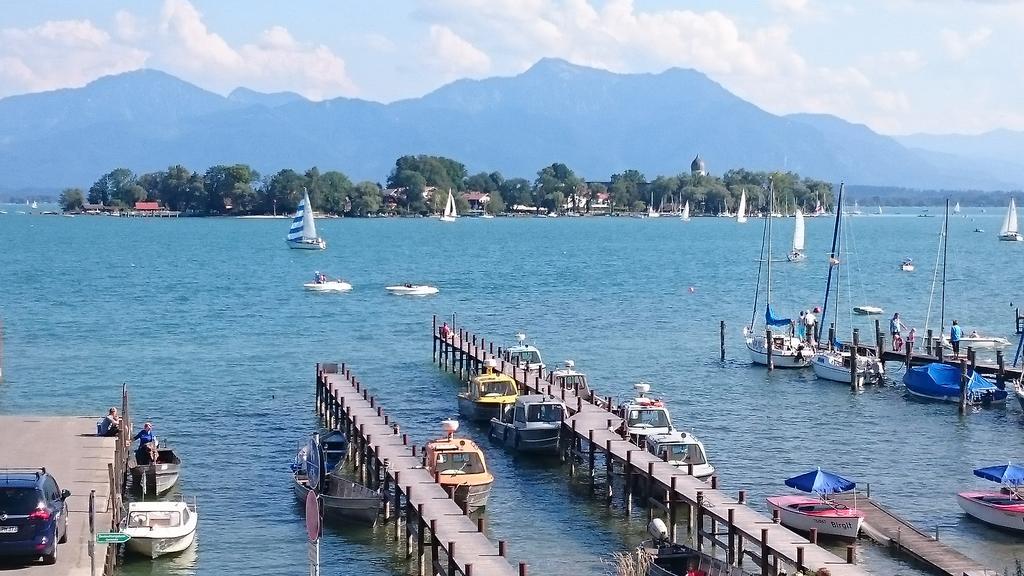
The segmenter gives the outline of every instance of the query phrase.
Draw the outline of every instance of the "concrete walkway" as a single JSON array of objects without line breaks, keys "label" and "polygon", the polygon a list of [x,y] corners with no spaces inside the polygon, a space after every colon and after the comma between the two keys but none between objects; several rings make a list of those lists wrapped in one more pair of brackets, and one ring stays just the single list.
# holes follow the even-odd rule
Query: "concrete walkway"
[{"label": "concrete walkway", "polygon": [[[0,565],[0,574],[31,574],[35,576],[59,575],[64,576],[90,576],[88,506],[90,490],[96,490],[96,532],[110,531],[111,513],[108,508],[109,488],[108,464],[113,463],[116,439],[95,437],[95,417],[0,416],[0,467],[36,468],[45,467],[56,479],[61,489],[69,489],[72,494],[68,501],[69,514],[67,542],[59,546],[57,563],[49,567],[37,564],[21,566],[5,562]],[[107,545],[95,545],[96,574],[102,574]]]}]

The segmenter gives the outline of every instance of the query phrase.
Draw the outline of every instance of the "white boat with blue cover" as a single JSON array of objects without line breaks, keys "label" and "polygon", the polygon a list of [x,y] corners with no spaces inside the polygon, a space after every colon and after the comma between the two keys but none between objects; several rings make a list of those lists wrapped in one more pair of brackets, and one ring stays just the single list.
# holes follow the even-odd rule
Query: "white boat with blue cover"
[{"label": "white boat with blue cover", "polygon": [[[911,368],[904,373],[903,382],[910,394],[927,399],[959,403],[961,374],[959,367],[938,363],[930,363],[925,365]],[[1001,390],[978,373],[967,369],[967,404],[976,405],[1004,402],[1008,395],[1007,390]]]},{"label": "white boat with blue cover", "polygon": [[293,249],[316,250],[322,250],[326,248],[326,242],[321,238],[317,234],[313,212],[308,194],[304,189],[303,197],[298,206],[292,221],[286,240],[288,247]]}]

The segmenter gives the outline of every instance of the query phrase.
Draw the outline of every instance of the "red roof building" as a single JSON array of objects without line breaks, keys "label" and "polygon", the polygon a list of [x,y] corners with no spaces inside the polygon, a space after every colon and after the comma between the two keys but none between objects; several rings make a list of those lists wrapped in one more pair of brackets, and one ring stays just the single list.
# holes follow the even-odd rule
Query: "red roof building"
[{"label": "red roof building", "polygon": [[158,202],[135,202],[135,211],[159,211],[162,209]]}]

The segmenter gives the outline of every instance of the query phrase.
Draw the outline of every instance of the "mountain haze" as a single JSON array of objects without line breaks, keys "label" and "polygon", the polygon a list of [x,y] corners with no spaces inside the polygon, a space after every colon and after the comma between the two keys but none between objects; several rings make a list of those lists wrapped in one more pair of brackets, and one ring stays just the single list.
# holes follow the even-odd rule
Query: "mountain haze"
[{"label": "mountain haze", "polygon": [[225,98],[158,71],[144,70],[101,78],[84,87],[0,99],[0,188],[87,186],[109,169],[124,166],[141,173],[180,163],[198,171],[217,163],[246,163],[265,173],[287,168],[339,169],[355,180],[383,181],[398,157],[405,154],[441,154],[464,162],[471,172],[497,170],[508,176],[532,177],[543,166],[562,161],[589,180],[607,180],[611,174],[634,167],[650,177],[687,171],[691,159],[699,152],[714,174],[736,167],[760,170],[792,170],[807,176],[857,184],[933,188],[1017,188],[1024,179],[1002,180],[980,166],[966,170],[952,157],[914,149],[864,127],[828,115],[773,115],[739,98],[698,71],[674,68],[658,74],[618,74],[545,58],[519,76],[455,81],[422,97],[386,104],[343,98],[314,103],[294,93],[265,94],[239,87]]}]

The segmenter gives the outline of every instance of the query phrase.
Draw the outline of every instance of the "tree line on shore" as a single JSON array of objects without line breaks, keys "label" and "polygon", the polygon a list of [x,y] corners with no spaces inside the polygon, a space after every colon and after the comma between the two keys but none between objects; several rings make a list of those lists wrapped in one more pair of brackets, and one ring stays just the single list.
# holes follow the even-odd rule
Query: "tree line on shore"
[{"label": "tree line on shore", "polygon": [[465,164],[443,156],[409,155],[397,159],[385,185],[368,181],[354,183],[340,171],[322,172],[315,166],[302,173],[288,168],[267,176],[244,164],[212,166],[201,173],[176,164],[165,170],[138,174],[121,167],[102,175],[87,191],[76,188],[65,189],[60,196],[61,209],[70,212],[81,210],[88,204],[130,209],[140,201],[158,202],[163,208],[188,214],[207,215],[287,214],[294,211],[306,190],[314,210],[323,213],[352,216],[422,214],[442,212],[450,189],[460,212],[468,211],[469,203],[462,193],[479,192],[490,197],[482,208],[493,215],[509,211],[642,212],[652,205],[655,210],[679,210],[688,201],[693,215],[735,211],[741,194],[746,192],[748,212],[766,210],[769,200],[768,187],[771,178],[777,211],[814,210],[817,205],[829,210],[832,205],[832,184],[786,172],[772,173],[733,169],[719,177],[696,171],[648,179],[636,169],[614,174],[605,182],[587,181],[563,163],[554,163],[539,170],[532,181],[520,177],[506,178],[498,172],[469,174]]}]

